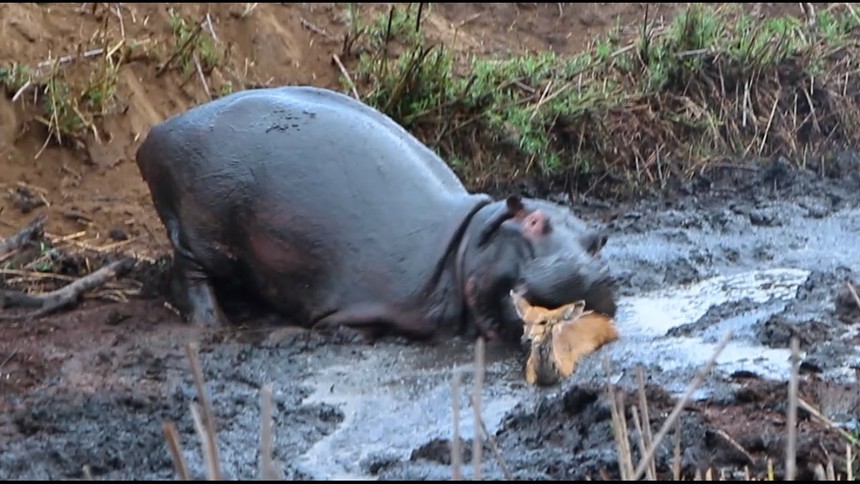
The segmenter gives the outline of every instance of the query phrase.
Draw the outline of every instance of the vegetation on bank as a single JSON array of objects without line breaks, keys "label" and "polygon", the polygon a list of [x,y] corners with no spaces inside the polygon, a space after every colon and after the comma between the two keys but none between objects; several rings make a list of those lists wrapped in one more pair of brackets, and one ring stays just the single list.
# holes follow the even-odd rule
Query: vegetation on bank
[{"label": "vegetation on bank", "polygon": [[[522,175],[574,179],[585,184],[612,179],[625,188],[661,186],[672,175],[689,176],[711,162],[734,157],[767,157],[779,154],[803,164],[809,155],[842,144],[856,144],[860,136],[857,65],[860,16],[847,4],[809,13],[806,19],[788,16],[761,21],[753,19],[734,4],[693,4],[666,28],[658,29],[646,18],[633,42],[626,43],[618,29],[595,42],[590,49],[570,58],[549,52],[493,59],[459,59],[444,45],[432,44],[421,30],[420,7],[415,3],[409,8],[393,8],[364,25],[351,9],[350,48],[358,58],[350,79],[343,78],[344,92],[353,92],[353,81],[362,99],[394,118],[448,160],[470,185],[484,187],[506,183]],[[465,72],[458,72],[459,61],[465,61]]]},{"label": "vegetation on bank", "polygon": [[77,45],[73,54],[48,59],[33,66],[13,61],[0,66],[0,90],[13,100],[20,101],[32,111],[32,120],[45,127],[47,134],[43,149],[51,143],[66,146],[82,146],[81,140],[88,136],[100,139],[100,123],[105,117],[126,111],[129,106],[117,93],[121,68],[133,61],[144,60],[156,61],[157,77],[170,70],[180,72],[186,82],[192,77],[207,75],[224,60],[224,52],[215,45],[211,32],[171,9],[169,21],[173,36],[168,45],[159,45],[147,39],[135,40],[124,37],[116,38],[108,33],[107,25],[112,16],[109,4],[95,3],[89,13],[105,20],[103,26],[84,44]]},{"label": "vegetation on bank", "polygon": [[[713,162],[733,158],[768,157],[779,154],[802,165],[811,154],[826,154],[826,149],[856,144],[860,136],[860,95],[856,64],[860,16],[848,3],[808,12],[807,18],[790,16],[759,20],[746,15],[739,4],[692,5],[663,28],[646,16],[632,40],[618,29],[599,39],[582,53],[572,57],[546,52],[495,59],[465,57],[427,38],[420,19],[433,7],[429,4],[409,4],[365,20],[354,3],[346,7],[348,26],[339,58],[344,61],[343,89],[388,114],[449,161],[471,189],[488,189],[527,176],[545,180],[569,180],[583,188],[597,186],[622,189],[660,187],[672,176],[690,176]],[[93,41],[77,50],[91,62],[73,62],[79,56],[51,59],[34,67],[15,63],[0,65],[0,83],[8,96],[34,105],[34,120],[48,128],[45,145],[99,137],[99,121],[110,114],[124,111],[128,106],[116,93],[119,69],[142,56],[155,61],[158,75],[173,69],[186,80],[199,77],[210,98],[233,91],[230,81],[209,87],[207,75],[225,59],[204,22],[172,15],[169,21],[175,37],[171,45],[150,45],[145,42],[94,35]]]}]

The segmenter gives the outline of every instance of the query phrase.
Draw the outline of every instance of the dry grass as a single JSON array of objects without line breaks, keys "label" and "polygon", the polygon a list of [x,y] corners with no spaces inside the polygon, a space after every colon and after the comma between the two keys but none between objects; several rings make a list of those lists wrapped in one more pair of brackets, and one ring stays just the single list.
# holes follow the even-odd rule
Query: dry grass
[{"label": "dry grass", "polygon": [[524,175],[590,180],[615,180],[628,187],[662,186],[672,176],[689,177],[726,158],[768,157],[779,153],[803,165],[810,154],[825,152],[828,147],[860,142],[860,86],[854,61],[860,53],[860,19],[846,3],[816,11],[807,22],[794,17],[757,21],[740,13],[737,5],[711,6],[694,3],[667,28],[658,30],[646,15],[636,41],[625,44],[617,32],[596,41],[588,51],[571,58],[560,58],[550,52],[498,60],[473,59],[467,72],[456,72],[457,59],[441,45],[430,45],[420,33],[416,7],[392,12],[367,24],[356,21],[346,38],[342,59],[360,43],[365,47],[351,73],[362,99],[391,116],[448,159],[472,188],[507,183]]},{"label": "dry grass", "polygon": [[162,60],[156,76],[173,69],[180,70],[187,79],[193,76],[199,77],[208,98],[213,98],[207,77],[224,59],[224,49],[218,46],[210,16],[205,16],[193,28],[190,21],[171,10],[170,23],[175,39],[174,45],[162,46],[148,38],[137,39],[126,37],[122,8],[113,4],[93,3],[91,9],[81,13],[103,19],[100,26],[90,38],[74,46],[73,54],[57,57],[51,56],[34,66],[13,62],[0,66],[0,91],[4,91],[15,102],[22,102],[29,110],[32,120],[47,129],[47,135],[41,150],[36,155],[37,159],[49,144],[84,148],[90,134],[96,143],[102,143],[102,122],[106,117],[127,111],[129,104],[117,93],[121,70],[131,62]]}]

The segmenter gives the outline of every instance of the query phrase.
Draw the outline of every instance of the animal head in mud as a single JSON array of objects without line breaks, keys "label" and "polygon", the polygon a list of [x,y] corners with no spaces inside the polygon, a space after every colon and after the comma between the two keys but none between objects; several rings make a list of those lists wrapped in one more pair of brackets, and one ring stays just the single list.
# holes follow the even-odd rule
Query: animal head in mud
[{"label": "animal head in mud", "polygon": [[523,323],[510,299],[510,289],[516,289],[533,305],[552,309],[579,300],[584,300],[587,308],[614,318],[616,305],[608,268],[598,255],[608,240],[605,234],[589,228],[566,207],[547,201],[510,196],[506,200],[495,202],[483,208],[470,226],[466,241],[461,249],[461,277],[467,306],[477,330],[489,338],[500,336],[513,341],[522,337]]},{"label": "animal head in mud", "polygon": [[585,311],[585,301],[576,301],[551,310],[529,304],[521,294],[512,290],[510,294],[518,314],[524,323],[523,342],[530,346],[524,369],[526,381],[530,384],[544,386],[554,385],[572,375],[581,359],[608,343],[617,340],[619,336],[612,319],[592,311]]}]

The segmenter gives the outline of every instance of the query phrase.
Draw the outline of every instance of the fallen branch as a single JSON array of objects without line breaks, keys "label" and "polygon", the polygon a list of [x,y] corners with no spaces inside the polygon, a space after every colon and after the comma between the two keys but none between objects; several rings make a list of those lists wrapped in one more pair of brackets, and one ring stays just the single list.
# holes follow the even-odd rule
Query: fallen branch
[{"label": "fallen branch", "polygon": [[76,304],[83,294],[103,285],[112,279],[120,277],[129,271],[133,267],[135,259],[128,257],[109,264],[88,275],[81,278],[57,290],[44,294],[34,296],[10,291],[0,292],[0,306],[13,307],[38,307],[38,310],[22,315],[0,315],[0,320],[9,320],[26,319],[40,317],[60,309]]},{"label": "fallen branch", "polygon": [[36,217],[26,226],[17,233],[4,240],[0,241],[0,257],[4,256],[8,253],[16,251],[28,243],[41,237],[44,233],[44,224],[47,218],[46,214],[41,214]]}]

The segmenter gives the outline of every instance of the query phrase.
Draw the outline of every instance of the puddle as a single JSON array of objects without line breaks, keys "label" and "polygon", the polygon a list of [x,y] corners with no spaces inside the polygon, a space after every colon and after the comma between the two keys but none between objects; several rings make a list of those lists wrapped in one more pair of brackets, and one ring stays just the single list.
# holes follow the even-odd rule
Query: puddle
[{"label": "puddle", "polygon": [[[634,373],[628,370],[638,364],[659,370],[651,375],[675,395],[683,393],[694,373],[712,357],[721,338],[731,329],[735,336],[726,346],[717,360],[716,367],[723,376],[741,370],[746,370],[765,378],[787,378],[790,372],[790,351],[786,349],[774,349],[757,343],[753,336],[753,327],[758,323],[784,310],[788,302],[794,298],[800,285],[806,281],[811,272],[799,269],[778,268],[714,277],[686,286],[657,291],[638,297],[628,297],[620,301],[617,319],[622,338],[606,348],[616,368],[624,368],[627,374]],[[730,316],[717,318],[713,324],[695,325],[711,308],[722,305],[733,305],[744,300],[752,301],[752,306],[738,304],[738,312]],[[670,330],[690,324],[688,334],[673,336]],[[695,397],[704,399],[710,392],[705,384]]]},{"label": "puddle", "polygon": [[[436,438],[448,439],[451,434],[451,379],[454,369],[463,371],[460,433],[464,439],[470,439],[475,431],[465,393],[470,393],[473,346],[456,341],[431,348],[408,346],[375,347],[340,357],[338,361],[318,366],[321,370],[311,378],[314,391],[302,404],[323,403],[339,406],[346,417],[334,433],[322,439],[299,459],[299,468],[316,479],[370,479],[367,469],[376,463],[408,460],[417,447]],[[742,336],[745,328],[782,310],[809,275],[809,271],[796,269],[773,269],[715,277],[690,285],[621,300],[617,319],[623,338],[606,348],[618,368],[631,368],[638,363],[660,366],[668,390],[681,393],[690,379],[672,378],[672,371],[694,372],[711,357],[720,338],[730,328]],[[524,384],[519,360],[511,355],[494,354],[488,347],[488,364],[484,390],[483,415],[490,432],[497,430],[505,417],[517,404],[542,396],[542,391]],[[789,369],[788,351],[767,348],[737,335],[718,358],[718,368],[727,373],[743,369],[768,377],[784,377]],[[670,329],[696,322],[712,307],[742,300],[754,301],[755,307],[686,336],[674,337],[666,335]],[[696,397],[704,398],[709,392],[704,387]],[[593,368],[599,358],[588,358]],[[588,378],[603,378],[593,373]]]},{"label": "puddle", "polygon": [[[474,426],[467,397],[472,391],[471,379],[473,346],[456,342],[429,349],[416,346],[398,347],[383,352],[378,346],[364,351],[362,355],[351,355],[350,360],[326,367],[312,377],[314,391],[302,404],[324,403],[339,406],[345,418],[337,430],[317,443],[299,459],[298,468],[317,479],[371,479],[365,471],[375,463],[408,460],[417,447],[436,438],[449,439],[452,429],[451,410],[452,404],[451,381],[454,370],[462,371],[460,436],[469,440],[474,434]],[[495,432],[507,414],[531,392],[522,381],[517,363],[510,355],[494,355],[489,347],[481,414],[490,432]]]},{"label": "puddle", "polygon": [[[810,271],[798,269],[771,269],[710,278],[685,287],[657,291],[638,297],[628,297],[620,301],[617,319],[622,328],[624,336],[647,336],[660,337],[665,335],[670,329],[697,321],[713,306],[740,301],[746,298],[756,303],[766,303],[772,301],[786,301],[794,297],[798,288],[810,275]],[[783,309],[778,307],[774,313]],[[715,339],[722,337],[721,333]]]}]

